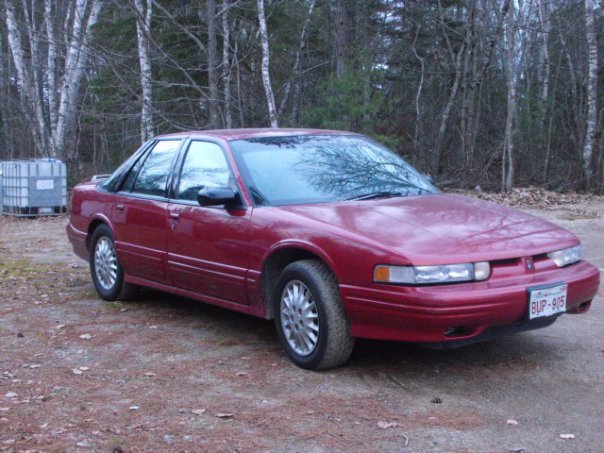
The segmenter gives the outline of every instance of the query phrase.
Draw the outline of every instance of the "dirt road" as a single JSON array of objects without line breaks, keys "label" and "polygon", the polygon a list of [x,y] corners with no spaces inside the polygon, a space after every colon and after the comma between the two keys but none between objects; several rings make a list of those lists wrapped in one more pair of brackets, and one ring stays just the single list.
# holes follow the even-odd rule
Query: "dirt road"
[{"label": "dirt road", "polygon": [[[72,254],[64,233],[65,218],[29,220],[0,218],[0,451],[242,451],[551,452],[604,452],[604,293],[601,289],[588,315],[564,316],[551,327],[453,351],[431,351],[404,344],[360,341],[349,364],[340,369],[319,373],[304,371],[291,364],[278,345],[272,323],[160,293],[146,291],[137,301],[110,304],[97,298],[90,282],[87,265]],[[546,210],[530,210],[579,234],[585,246],[587,258],[604,271],[604,198],[595,198],[580,204],[552,205]],[[573,434],[573,439],[563,439],[560,434]]]}]

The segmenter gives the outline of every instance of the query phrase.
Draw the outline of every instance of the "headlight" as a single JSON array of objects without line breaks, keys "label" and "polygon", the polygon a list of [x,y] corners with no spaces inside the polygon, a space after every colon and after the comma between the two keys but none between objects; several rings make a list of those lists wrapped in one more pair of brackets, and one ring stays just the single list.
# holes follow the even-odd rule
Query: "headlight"
[{"label": "headlight", "polygon": [[477,263],[468,263],[445,265],[423,266],[398,266],[378,265],[374,270],[374,283],[408,284],[419,285],[424,284],[447,283],[486,280],[490,274],[490,266],[488,262],[479,262]]},{"label": "headlight", "polygon": [[552,252],[547,254],[548,257],[553,260],[558,267],[563,267],[581,260],[583,256],[582,245],[578,245],[573,247],[557,251]]}]

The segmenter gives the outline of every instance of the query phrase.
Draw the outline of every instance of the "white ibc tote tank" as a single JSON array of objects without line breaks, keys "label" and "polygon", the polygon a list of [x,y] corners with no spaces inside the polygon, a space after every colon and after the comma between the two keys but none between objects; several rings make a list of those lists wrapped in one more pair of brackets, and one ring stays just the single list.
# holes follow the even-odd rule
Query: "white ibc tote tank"
[{"label": "white ibc tote tank", "polygon": [[19,160],[2,162],[0,167],[2,190],[1,207],[4,215],[22,216],[60,215],[66,212],[67,200],[67,176],[66,165],[58,159],[34,159],[32,160]]}]

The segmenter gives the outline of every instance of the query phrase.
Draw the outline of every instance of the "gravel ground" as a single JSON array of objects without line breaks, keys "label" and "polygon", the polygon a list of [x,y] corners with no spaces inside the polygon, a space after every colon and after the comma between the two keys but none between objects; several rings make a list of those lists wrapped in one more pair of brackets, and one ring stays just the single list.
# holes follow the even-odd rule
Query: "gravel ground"
[{"label": "gravel ground", "polygon": [[[451,351],[433,351],[398,343],[359,341],[350,362],[340,369],[318,373],[301,370],[290,363],[278,345],[272,323],[158,292],[144,292],[135,302],[104,303],[94,293],[86,264],[73,255],[64,233],[65,218],[26,220],[0,218],[0,451],[130,451],[242,451],[543,452],[604,452],[604,301],[602,289],[587,315],[564,316],[549,328]],[[595,197],[566,204],[524,208],[570,229],[582,239],[588,259],[604,271],[604,199]]]}]

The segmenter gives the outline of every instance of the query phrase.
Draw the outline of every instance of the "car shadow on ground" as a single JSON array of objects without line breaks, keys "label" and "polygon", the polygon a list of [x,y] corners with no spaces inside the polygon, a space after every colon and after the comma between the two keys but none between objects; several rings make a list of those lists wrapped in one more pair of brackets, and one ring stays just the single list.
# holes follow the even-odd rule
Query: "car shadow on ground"
[{"label": "car shadow on ground", "polygon": [[[438,372],[441,369],[456,370],[462,373],[470,372],[474,369],[495,368],[517,369],[525,372],[534,367],[547,367],[559,360],[559,355],[554,348],[544,348],[544,336],[535,331],[506,336],[490,341],[448,350],[434,350],[408,343],[358,339],[351,358],[343,368],[361,373],[370,372],[375,370],[417,374],[421,375],[427,370]],[[179,329],[201,329],[212,332],[225,340],[231,340],[252,346],[256,349],[270,351],[275,355],[275,360],[285,359],[285,353],[280,349],[273,321],[265,320],[189,299],[152,290],[144,289],[138,298],[125,304],[149,310],[153,318],[159,318],[164,326]]]}]

